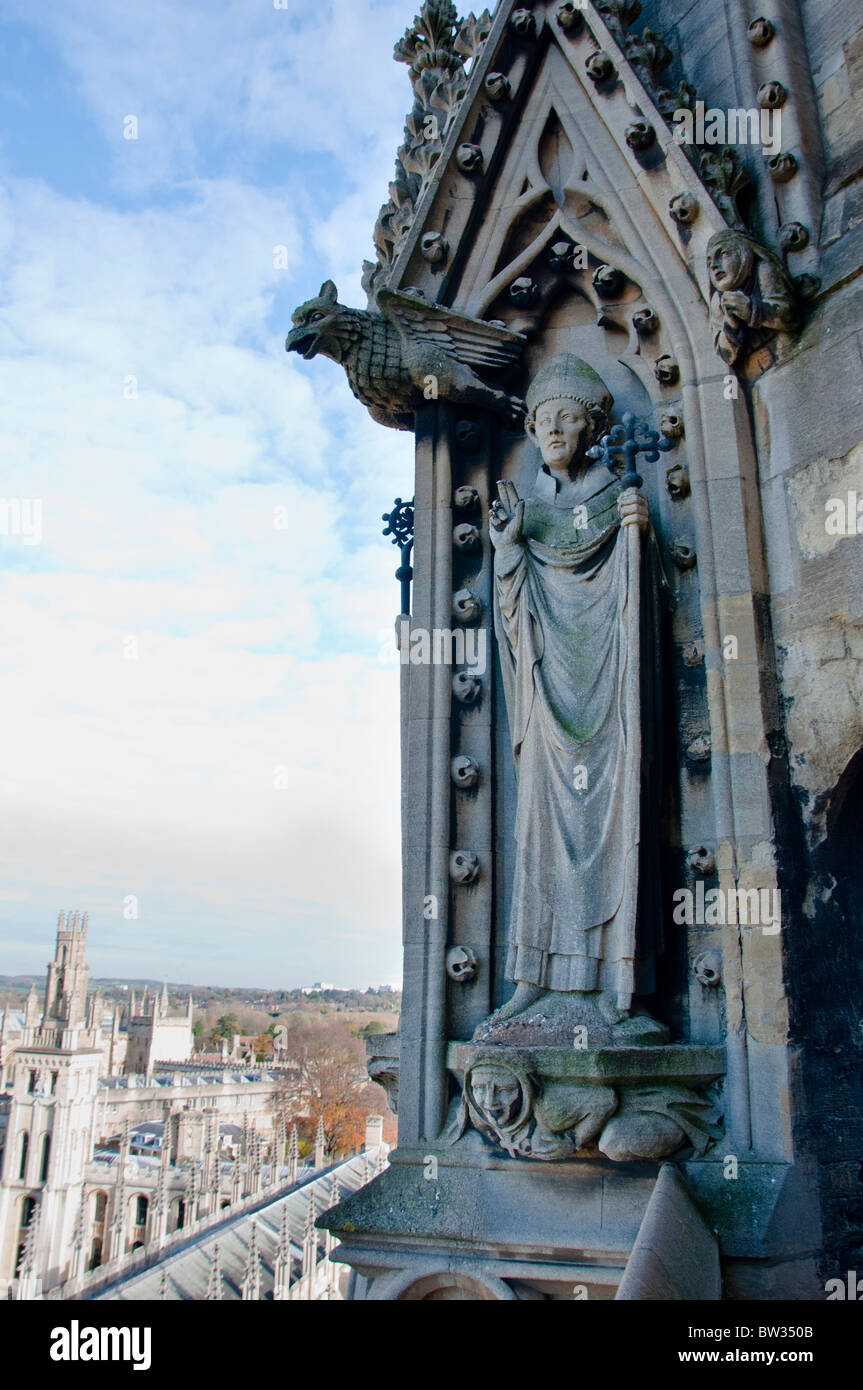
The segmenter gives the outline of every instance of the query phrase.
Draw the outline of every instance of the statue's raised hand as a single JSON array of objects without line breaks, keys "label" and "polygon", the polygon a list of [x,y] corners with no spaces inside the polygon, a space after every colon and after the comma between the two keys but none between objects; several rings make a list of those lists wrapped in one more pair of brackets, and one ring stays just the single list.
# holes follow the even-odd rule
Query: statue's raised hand
[{"label": "statue's raised hand", "polygon": [[489,510],[490,538],[495,549],[503,546],[517,544],[521,542],[525,503],[519,498],[514,483],[502,480],[497,483],[499,499],[493,502]]}]

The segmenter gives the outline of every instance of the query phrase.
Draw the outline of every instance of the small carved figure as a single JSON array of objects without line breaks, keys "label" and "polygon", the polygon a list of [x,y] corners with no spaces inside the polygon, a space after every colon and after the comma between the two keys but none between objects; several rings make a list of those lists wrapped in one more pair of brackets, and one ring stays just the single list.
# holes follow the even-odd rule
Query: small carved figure
[{"label": "small carved figure", "polygon": [[469,511],[473,510],[479,506],[479,495],[476,489],[466,485],[462,485],[455,490],[453,501],[455,509]]},{"label": "small carved figure", "polygon": [[478,550],[482,544],[479,529],[470,523],[464,522],[455,526],[453,533],[453,541],[457,549],[464,552],[469,552]]},{"label": "small carved figure", "polygon": [[479,779],[480,769],[475,760],[466,754],[459,754],[454,757],[451,764],[451,774],[453,782],[458,788],[467,789],[475,787]]},{"label": "small carved figure", "polygon": [[467,983],[474,979],[478,972],[479,964],[475,952],[469,946],[456,945],[449,948],[447,952],[445,966],[448,977],[457,983]]},{"label": "small carved figure", "polygon": [[453,600],[453,614],[458,623],[467,624],[478,620],[482,613],[482,600],[466,588],[463,588],[455,593]]},{"label": "small carved figure", "polygon": [[708,267],[712,289],[711,312],[715,348],[721,359],[731,366],[779,333],[793,332],[798,327],[799,317],[792,283],[780,261],[751,237],[740,231],[727,229],[713,235],[708,244]]},{"label": "small carved figure", "polygon": [[710,988],[716,988],[721,983],[721,971],[722,961],[721,954],[718,950],[712,949],[700,953],[693,963],[693,971],[699,983],[703,986]]},{"label": "small carved figure", "polygon": [[484,159],[482,150],[478,145],[465,142],[460,145],[456,151],[456,162],[461,172],[467,175],[475,175],[482,171]]},{"label": "small carved figure", "polygon": [[479,861],[477,855],[471,851],[462,849],[451,852],[450,861],[450,876],[454,882],[462,885],[474,883],[479,875]]},{"label": "small carved figure", "polygon": [[625,129],[625,139],[627,144],[634,152],[641,153],[651,148],[655,141],[655,130],[645,118],[638,118]]},{"label": "small carved figure", "polygon": [[669,496],[676,500],[681,500],[689,496],[691,489],[689,471],[686,465],[681,463],[676,463],[666,471],[666,485]]},{"label": "small carved figure", "polygon": [[590,78],[597,84],[607,81],[614,75],[615,71],[613,62],[609,55],[603,51],[598,51],[591,54],[586,63],[586,70]]},{"label": "small carved figure", "polygon": [[656,331],[659,325],[659,319],[654,309],[650,306],[643,306],[633,314],[632,321],[638,335],[649,335]]},{"label": "small carved figure", "polygon": [[467,671],[460,671],[453,676],[453,693],[456,700],[461,704],[469,706],[478,702],[482,692],[482,683],[479,677]]},{"label": "small carved figure", "polygon": [[492,72],[486,77],[484,85],[486,93],[493,102],[499,103],[508,99],[511,93],[511,83],[505,74],[498,72]]},{"label": "small carved figure", "polygon": [[711,877],[716,872],[716,864],[715,851],[709,846],[701,845],[688,853],[687,862],[692,871],[704,877]]},{"label": "small carved figure", "polygon": [[669,211],[674,220],[683,226],[692,225],[696,219],[699,209],[698,199],[691,192],[680,192],[670,200]]}]

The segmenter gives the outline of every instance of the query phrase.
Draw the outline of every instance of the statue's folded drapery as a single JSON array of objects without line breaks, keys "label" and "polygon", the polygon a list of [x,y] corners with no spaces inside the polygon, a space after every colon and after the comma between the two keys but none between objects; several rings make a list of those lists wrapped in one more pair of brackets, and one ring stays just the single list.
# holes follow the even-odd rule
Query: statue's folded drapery
[{"label": "statue's folded drapery", "polygon": [[[644,719],[639,682],[633,683],[630,662],[641,666],[639,650],[633,651],[627,609],[632,583],[640,584],[638,549],[629,545],[616,508],[621,485],[613,480],[588,499],[589,524],[575,532],[572,511],[534,498],[527,501],[523,541],[498,550],[495,561],[496,623],[509,723],[519,785],[515,836],[517,842],[506,977],[557,991],[611,990],[625,1009],[634,993],[652,992],[652,951],[636,956],[642,790],[641,757],[632,765],[632,721]],[[648,621],[656,606],[647,603]]]}]

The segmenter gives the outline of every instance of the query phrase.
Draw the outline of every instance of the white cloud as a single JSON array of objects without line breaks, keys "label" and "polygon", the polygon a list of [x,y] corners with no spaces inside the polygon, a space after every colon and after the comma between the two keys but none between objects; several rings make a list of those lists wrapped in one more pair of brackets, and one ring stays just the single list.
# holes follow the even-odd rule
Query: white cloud
[{"label": "white cloud", "polygon": [[[5,691],[0,794],[6,925],[0,932],[3,969],[31,970],[44,959],[58,907],[90,907],[93,971],[241,983],[291,983],[322,976],[340,983],[397,978],[399,957],[398,672],[379,663],[379,640],[398,607],[397,554],[380,535],[380,512],[411,487],[410,437],[376,428],[353,398],[339,369],[322,359],[308,366],[284,355],[285,304],[314,291],[324,274],[338,274],[354,303],[375,209],[385,194],[384,147],[392,160],[392,112],[410,103],[403,69],[389,88],[390,45],[410,18],[400,2],[267,13],[247,5],[94,6],[74,2],[51,14],[51,28],[85,103],[109,134],[117,115],[140,108],[142,137],[135,152],[117,147],[118,163],[140,158],[136,175],[121,172],[128,188],[164,180],[159,197],[71,199],[34,180],[10,180],[0,202],[3,496],[42,499],[44,538],[40,547],[0,536],[0,673]],[[345,171],[324,197],[287,158],[278,189],[244,178],[235,153],[240,137],[258,162],[273,144],[329,154]],[[121,915],[128,893],[140,899],[136,924]],[[273,268],[274,245],[288,246],[289,270]],[[20,16],[35,25],[45,18],[28,6]],[[274,787],[274,769],[285,768],[286,789]]]}]

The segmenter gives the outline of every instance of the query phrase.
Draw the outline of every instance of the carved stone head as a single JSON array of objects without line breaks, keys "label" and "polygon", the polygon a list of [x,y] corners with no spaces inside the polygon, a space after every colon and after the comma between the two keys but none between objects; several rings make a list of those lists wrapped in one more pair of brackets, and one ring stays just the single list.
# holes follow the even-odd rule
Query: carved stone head
[{"label": "carved stone head", "polygon": [[578,456],[583,456],[596,437],[605,431],[613,398],[602,380],[589,364],[573,354],[561,354],[545,364],[535,376],[528,389],[526,400],[527,408],[526,431],[540,449],[544,462],[551,468],[564,469]]},{"label": "carved stone head", "polygon": [[320,352],[338,362],[342,361],[343,349],[339,329],[343,322],[343,307],[338,303],[336,286],[331,279],[322,285],[318,296],[307,301],[296,309],[292,316],[293,327],[286,338],[286,351],[298,351],[308,361]]},{"label": "carved stone head", "polygon": [[708,268],[712,287],[721,293],[738,289],[745,285],[751,277],[754,265],[754,253],[747,240],[731,229],[727,229],[714,234],[710,239],[707,250]]},{"label": "carved stone head", "polygon": [[523,1113],[531,1098],[526,1095],[522,1079],[506,1065],[493,1061],[480,1060],[465,1075],[465,1094],[469,1109],[473,1112],[474,1118],[484,1122],[498,1134],[513,1130],[524,1118]]}]

